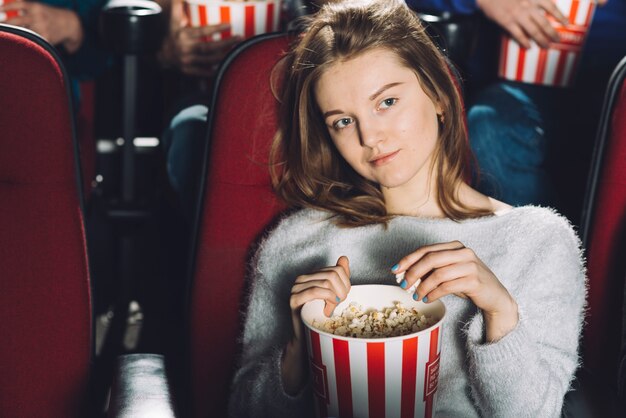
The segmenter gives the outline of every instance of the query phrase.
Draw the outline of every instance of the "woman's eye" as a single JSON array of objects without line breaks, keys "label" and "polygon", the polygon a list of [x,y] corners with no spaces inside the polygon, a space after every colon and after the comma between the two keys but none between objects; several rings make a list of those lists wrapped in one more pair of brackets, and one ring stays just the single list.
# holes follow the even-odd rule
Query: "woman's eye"
[{"label": "woman's eye", "polygon": [[384,109],[386,109],[392,106],[396,103],[398,99],[396,98],[389,98],[384,100],[380,103],[379,108]]},{"label": "woman's eye", "polygon": [[341,118],[334,123],[333,126],[336,129],[341,129],[347,127],[351,122],[352,124],[352,119],[350,118]]}]

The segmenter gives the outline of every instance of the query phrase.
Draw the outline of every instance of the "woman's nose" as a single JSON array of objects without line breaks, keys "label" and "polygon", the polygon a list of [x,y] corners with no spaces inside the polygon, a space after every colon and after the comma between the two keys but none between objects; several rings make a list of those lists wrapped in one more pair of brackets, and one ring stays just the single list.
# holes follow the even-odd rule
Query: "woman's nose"
[{"label": "woman's nose", "polygon": [[360,141],[362,145],[368,147],[373,148],[384,139],[384,129],[374,120],[364,120],[360,119],[358,123],[358,129],[359,133]]}]

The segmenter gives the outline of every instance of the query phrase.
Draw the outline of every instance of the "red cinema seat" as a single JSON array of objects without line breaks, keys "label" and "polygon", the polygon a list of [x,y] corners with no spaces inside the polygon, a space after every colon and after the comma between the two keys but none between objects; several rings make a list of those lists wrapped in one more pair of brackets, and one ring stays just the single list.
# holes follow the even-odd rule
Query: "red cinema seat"
[{"label": "red cinema seat", "polygon": [[276,130],[276,114],[277,104],[270,87],[270,75],[275,64],[288,48],[289,35],[271,34],[254,38],[241,45],[228,57],[219,73],[210,113],[208,147],[203,176],[203,194],[195,240],[190,295],[190,348],[189,357],[191,409],[194,417],[225,416],[230,384],[238,351],[237,338],[240,331],[240,304],[244,286],[245,268],[251,244],[282,208],[272,192],[268,166],[269,147]]},{"label": "red cinema seat", "polygon": [[583,342],[584,370],[590,375],[594,388],[602,388],[602,396],[611,396],[616,394],[621,339],[623,326],[624,288],[626,276],[626,56],[616,68],[609,82],[597,135],[581,223],[581,235],[586,253],[589,282],[588,313]]},{"label": "red cinema seat", "polygon": [[92,359],[92,314],[90,300],[90,280],[85,238],[79,161],[68,77],[57,53],[46,41],[28,30],[0,24],[0,417],[87,417],[88,386]]}]

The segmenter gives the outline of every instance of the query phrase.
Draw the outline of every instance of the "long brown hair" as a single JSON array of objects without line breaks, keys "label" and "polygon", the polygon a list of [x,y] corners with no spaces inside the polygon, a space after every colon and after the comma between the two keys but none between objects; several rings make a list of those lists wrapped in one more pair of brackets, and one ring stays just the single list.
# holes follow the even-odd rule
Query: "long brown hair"
[{"label": "long brown hair", "polygon": [[470,153],[461,97],[449,63],[427,35],[418,17],[402,1],[381,0],[377,1],[346,1],[326,4],[314,15],[307,18],[306,29],[294,45],[282,64],[286,72],[283,80],[278,131],[275,137],[271,155],[273,184],[278,195],[292,207],[311,207],[329,211],[339,225],[354,226],[387,222],[393,217],[387,213],[382,194],[377,184],[363,178],[353,170],[337,151],[330,137],[314,96],[315,84],[328,67],[341,60],[346,60],[376,48],[382,48],[393,51],[407,67],[414,70],[424,91],[443,111],[444,121],[440,126],[433,169],[437,170],[436,183],[438,203],[447,217],[457,220],[486,215],[488,211],[468,207],[460,201],[457,192],[465,174],[467,161]]}]

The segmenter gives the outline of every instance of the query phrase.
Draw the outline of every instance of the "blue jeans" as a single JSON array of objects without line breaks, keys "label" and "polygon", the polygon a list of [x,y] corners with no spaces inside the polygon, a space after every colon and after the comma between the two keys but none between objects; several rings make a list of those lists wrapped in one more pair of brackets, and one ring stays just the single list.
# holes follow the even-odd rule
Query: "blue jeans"
[{"label": "blue jeans", "polygon": [[207,123],[208,109],[206,105],[197,104],[181,110],[173,119],[163,135],[163,141],[166,158],[166,164],[169,181],[172,187],[178,194],[182,210],[187,219],[191,219],[197,205],[201,172],[205,146],[207,137]]},{"label": "blue jeans", "polygon": [[[477,189],[483,193],[512,205],[537,204],[547,205],[551,203],[552,189],[551,180],[546,169],[546,162],[548,151],[548,141],[545,124],[542,118],[541,107],[529,89],[540,92],[536,86],[524,86],[503,81],[489,86],[480,92],[470,107],[467,114],[470,143],[478,164]],[[550,90],[543,90],[550,96]]]}]

